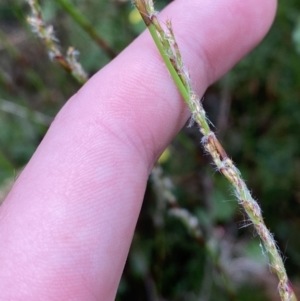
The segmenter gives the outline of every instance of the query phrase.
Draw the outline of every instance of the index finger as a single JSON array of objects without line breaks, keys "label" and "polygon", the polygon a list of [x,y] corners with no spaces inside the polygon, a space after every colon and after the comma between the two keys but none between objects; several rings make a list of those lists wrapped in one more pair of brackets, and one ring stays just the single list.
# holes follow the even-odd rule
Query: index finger
[{"label": "index finger", "polygon": [[[155,160],[188,118],[189,114],[158,53],[147,31],[135,41],[112,62],[93,77],[77,94],[73,96],[59,113],[46,136],[16,183],[0,211],[0,236],[3,246],[0,250],[0,290],[1,300],[113,300],[124,265],[141,205],[148,175]],[[187,67],[190,71],[197,93],[203,94],[208,85],[219,78],[260,41],[270,26],[276,6],[274,0],[247,0],[189,1],[179,0],[174,2],[161,14],[161,18],[170,17]]]}]

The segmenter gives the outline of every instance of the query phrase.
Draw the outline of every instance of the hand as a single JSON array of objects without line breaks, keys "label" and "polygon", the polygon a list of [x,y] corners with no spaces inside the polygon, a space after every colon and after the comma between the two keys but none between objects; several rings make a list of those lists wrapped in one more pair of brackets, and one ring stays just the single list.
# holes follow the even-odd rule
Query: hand
[{"label": "hand", "polygon": [[[91,300],[114,300],[142,202],[148,176],[156,159],[187,120],[189,114],[148,32],[145,32],[113,61],[98,73],[75,95],[66,104],[55,119],[46,136],[15,184],[0,210],[0,297],[1,301],[68,300],[84,301]],[[184,62],[189,69],[197,94],[202,95],[207,87],[225,73],[260,41],[270,27],[276,8],[275,0],[220,0],[216,1],[202,0],[176,0],[161,15],[161,20],[171,18]]]}]

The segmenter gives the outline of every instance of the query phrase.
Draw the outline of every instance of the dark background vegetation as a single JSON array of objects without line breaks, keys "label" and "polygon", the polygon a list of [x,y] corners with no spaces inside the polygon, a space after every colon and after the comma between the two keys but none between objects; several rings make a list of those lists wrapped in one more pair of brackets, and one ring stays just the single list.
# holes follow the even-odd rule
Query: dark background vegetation
[{"label": "dark background vegetation", "polygon": [[[162,163],[164,174],[174,182],[173,191],[180,205],[198,217],[207,244],[198,243],[181,222],[170,215],[168,209],[161,206],[150,181],[129,256],[120,285],[117,300],[188,300],[277,300],[277,280],[270,274],[267,260],[252,227],[247,227],[247,222],[226,181],[214,171],[208,156],[204,155],[199,142],[201,138],[196,127],[185,127],[172,143]],[[208,90],[204,100],[204,105],[224,146],[241,171],[254,196],[261,205],[268,228],[272,231],[285,258],[286,268],[297,292],[300,287],[300,56],[300,2],[295,0],[280,1],[275,23],[265,40],[229,74]],[[45,134],[49,123],[68,98],[79,89],[80,85],[55,62],[49,60],[46,50],[39,39],[33,35],[25,20],[30,13],[27,3],[20,0],[1,0],[0,5],[0,182],[2,198],[16,174],[28,161]],[[73,0],[73,4],[86,16],[101,36],[119,53],[144,29],[143,23],[133,23],[129,17],[133,7],[129,1]],[[90,76],[110,61],[108,57],[68,15],[56,1],[42,1],[42,9],[45,19],[52,24],[64,50],[70,45],[75,46],[81,54],[79,59]],[[168,1],[159,0],[156,4],[159,9],[166,5]],[[35,112],[44,114],[37,120]],[[203,245],[208,245],[213,254]],[[228,277],[224,282],[224,272]]]}]

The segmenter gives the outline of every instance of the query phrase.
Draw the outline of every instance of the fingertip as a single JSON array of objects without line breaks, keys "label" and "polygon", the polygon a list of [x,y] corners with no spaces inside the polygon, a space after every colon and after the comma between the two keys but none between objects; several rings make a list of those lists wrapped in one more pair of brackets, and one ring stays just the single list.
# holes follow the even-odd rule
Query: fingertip
[{"label": "fingertip", "polygon": [[[172,15],[172,21],[175,33],[186,64],[190,70],[195,82],[207,83],[207,86],[216,81],[228,71],[263,39],[273,23],[277,6],[277,0],[271,0],[262,1],[258,0],[249,0],[241,1],[237,0],[217,1],[204,0],[200,3],[197,0],[193,1],[176,1],[171,4],[168,11],[162,13],[161,20],[167,16]],[[200,94],[204,89],[199,89],[199,83],[195,90],[198,90]]]}]

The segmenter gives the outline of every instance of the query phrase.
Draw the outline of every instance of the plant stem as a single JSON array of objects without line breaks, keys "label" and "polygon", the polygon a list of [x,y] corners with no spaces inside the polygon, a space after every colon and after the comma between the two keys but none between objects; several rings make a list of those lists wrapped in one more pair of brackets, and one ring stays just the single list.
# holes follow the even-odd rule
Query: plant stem
[{"label": "plant stem", "polygon": [[149,30],[158,49],[170,73],[176,85],[184,99],[187,101],[189,100],[189,95],[186,90],[186,89],[177,73],[169,59],[159,39],[155,26],[151,23],[148,27]]},{"label": "plant stem", "polygon": [[46,26],[42,17],[41,9],[39,5],[38,0],[27,0],[32,12],[32,16],[27,18],[28,23],[32,25],[33,31],[41,38],[45,45],[48,51],[49,56],[51,59],[53,58],[68,72],[72,74],[79,83],[84,84],[87,80],[87,76],[81,65],[77,60],[76,57],[78,53],[73,47],[69,47],[66,58],[62,53],[59,48],[58,43],[58,39],[55,37],[52,25]]},{"label": "plant stem", "polygon": [[265,249],[269,257],[271,269],[276,273],[279,280],[278,290],[282,301],[296,301],[297,299],[290,283],[288,279],[282,259],[273,237],[265,225],[259,205],[253,198],[250,192],[242,178],[240,173],[226,153],[213,131],[211,131],[206,113],[202,106],[200,98],[193,91],[190,79],[189,74],[183,65],[181,55],[171,26],[171,22],[167,21],[166,31],[162,29],[157,18],[157,13],[155,12],[152,0],[133,0],[151,34],[174,81],[190,110],[193,118],[199,126],[200,131],[203,135],[202,142],[204,148],[211,156],[217,168],[227,179],[231,183],[238,201],[243,207],[249,218],[251,220],[261,239]]},{"label": "plant stem", "polygon": [[85,17],[85,16],[80,13],[70,1],[66,0],[56,0],[65,10],[82,29],[86,32],[107,55],[108,57],[112,59],[116,57],[116,53],[107,43],[96,31],[93,27]]},{"label": "plant stem", "polygon": [[13,114],[19,117],[26,119],[31,119],[36,122],[45,126],[50,126],[50,125],[53,120],[51,117],[37,111],[33,111],[25,107],[10,101],[0,98],[0,111]]}]

